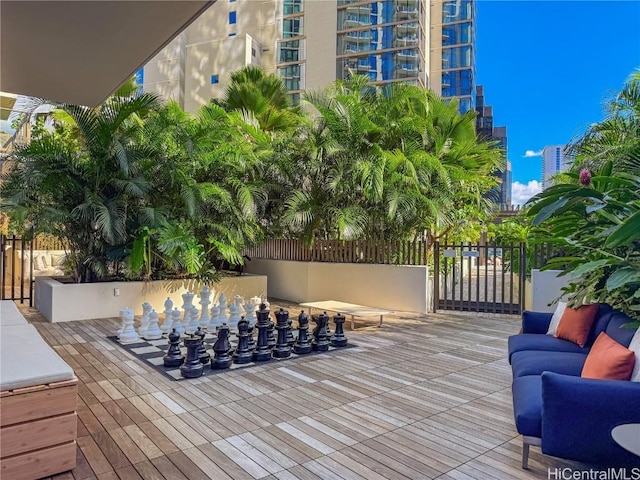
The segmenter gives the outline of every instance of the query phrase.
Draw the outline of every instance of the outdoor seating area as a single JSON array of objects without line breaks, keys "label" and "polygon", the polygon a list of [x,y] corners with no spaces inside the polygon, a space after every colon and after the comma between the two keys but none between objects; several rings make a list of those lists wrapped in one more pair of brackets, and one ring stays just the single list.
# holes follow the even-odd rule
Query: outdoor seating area
[{"label": "outdoor seating area", "polygon": [[[74,371],[78,379],[77,466],[69,472],[51,477],[57,479],[121,478],[166,479],[333,479],[473,478],[480,479],[547,478],[547,468],[584,468],[584,464],[565,461],[532,450],[527,471],[521,468],[522,443],[514,425],[511,404],[511,374],[507,357],[507,339],[521,327],[518,317],[461,315],[390,313],[380,329],[374,317],[345,333],[357,347],[288,361],[175,382],[106,339],[119,325],[118,318],[51,324],[35,310],[23,307],[21,313]],[[272,309],[283,307],[294,313],[301,306],[272,299]]]}]

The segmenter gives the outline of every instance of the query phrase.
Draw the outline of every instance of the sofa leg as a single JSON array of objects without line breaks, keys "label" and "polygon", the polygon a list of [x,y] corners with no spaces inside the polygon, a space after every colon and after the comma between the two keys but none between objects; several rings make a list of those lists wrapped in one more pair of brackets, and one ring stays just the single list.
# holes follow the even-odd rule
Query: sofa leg
[{"label": "sofa leg", "polygon": [[529,451],[530,445],[523,440],[522,462],[522,468],[524,469],[528,469],[528,465]]}]

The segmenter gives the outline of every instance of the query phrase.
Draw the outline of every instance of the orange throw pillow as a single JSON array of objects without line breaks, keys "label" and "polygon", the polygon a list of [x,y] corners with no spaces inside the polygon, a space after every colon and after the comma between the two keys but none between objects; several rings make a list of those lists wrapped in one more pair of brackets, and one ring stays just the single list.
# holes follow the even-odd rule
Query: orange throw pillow
[{"label": "orange throw pillow", "polygon": [[587,356],[581,375],[582,378],[623,380],[629,380],[635,365],[635,353],[617,342],[610,337],[603,331],[597,338]]},{"label": "orange throw pillow", "polygon": [[558,327],[554,336],[557,338],[564,339],[576,343],[581,347],[585,346],[587,338],[599,307],[597,303],[590,305],[585,305],[575,309],[567,307],[564,312],[560,320]]}]

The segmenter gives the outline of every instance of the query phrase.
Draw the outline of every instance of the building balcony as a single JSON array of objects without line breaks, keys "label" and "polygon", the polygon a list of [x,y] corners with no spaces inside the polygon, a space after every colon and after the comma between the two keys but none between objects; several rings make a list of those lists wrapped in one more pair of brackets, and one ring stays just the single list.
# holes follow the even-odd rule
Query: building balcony
[{"label": "building balcony", "polygon": [[414,37],[418,30],[418,22],[412,22],[408,23],[401,24],[396,26],[396,31],[399,36],[409,36]]},{"label": "building balcony", "polygon": [[417,50],[402,50],[398,52],[397,51],[396,55],[398,58],[403,60],[407,63],[409,63],[414,62],[418,60],[418,54]]},{"label": "building balcony", "polygon": [[394,39],[393,44],[394,48],[395,47],[416,46],[418,43],[418,39],[416,36],[410,37],[399,36]]},{"label": "building balcony", "polygon": [[419,14],[418,9],[411,7],[398,7],[394,16],[394,21],[410,20],[417,19]]},{"label": "building balcony", "polygon": [[371,10],[371,4],[367,4],[365,5],[350,6],[346,8],[346,12],[350,14],[362,14],[369,13]]},{"label": "building balcony", "polygon": [[419,0],[395,0],[396,5],[400,7],[412,7],[416,9],[417,9],[419,4]]}]

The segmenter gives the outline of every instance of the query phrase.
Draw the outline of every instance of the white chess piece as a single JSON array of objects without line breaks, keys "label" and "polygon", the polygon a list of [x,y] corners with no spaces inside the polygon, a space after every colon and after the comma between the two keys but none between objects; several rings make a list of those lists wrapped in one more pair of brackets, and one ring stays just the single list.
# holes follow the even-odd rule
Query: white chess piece
[{"label": "white chess piece", "polygon": [[116,332],[116,334],[119,338],[120,336],[124,330],[125,322],[125,317],[127,310],[130,310],[126,307],[122,308],[119,312],[120,314],[121,324],[119,329]]},{"label": "white chess piece", "polygon": [[228,320],[226,309],[227,311],[227,301],[226,297],[223,292],[222,294],[221,292],[219,299],[219,310],[217,322],[220,326],[223,324],[227,323],[227,318]]},{"label": "white chess piece", "polygon": [[250,299],[252,302],[255,308],[257,309],[262,302],[262,300],[260,296],[255,296]]},{"label": "white chess piece", "polygon": [[257,319],[255,313],[256,307],[254,303],[252,297],[245,305],[245,318],[249,324],[250,326],[254,327],[257,321]]},{"label": "white chess piece", "polygon": [[143,336],[144,332],[146,332],[148,325],[149,319],[149,315],[153,309],[152,305],[145,301],[142,305],[142,316],[140,322],[140,326],[138,330],[139,335]]},{"label": "white chess piece", "polygon": [[181,316],[180,312],[177,307],[172,311],[171,315],[172,323],[172,329],[175,329],[178,334],[183,335],[185,330],[183,325],[181,321]]},{"label": "white chess piece", "polygon": [[158,324],[158,314],[153,309],[148,316],[148,324],[146,329],[143,334],[143,338],[147,340],[156,340],[162,338],[162,332]]},{"label": "white chess piece", "polygon": [[190,313],[188,317],[188,322],[185,326],[185,332],[189,334],[194,333],[197,329],[199,325],[198,318],[198,309],[192,305],[190,309]]},{"label": "white chess piece", "polygon": [[228,326],[231,331],[237,331],[238,325],[239,320],[240,322],[240,308],[236,303],[232,303],[229,308],[230,315],[228,321]]},{"label": "white chess piece", "polygon": [[125,322],[124,326],[123,331],[120,336],[120,342],[124,344],[133,343],[139,341],[139,337],[134,327],[134,320],[133,309],[127,308],[124,316]]},{"label": "white chess piece", "polygon": [[267,310],[270,310],[270,304],[267,299],[266,296],[262,301],[262,303],[264,303]]},{"label": "white chess piece", "polygon": [[183,324],[186,326],[188,322],[191,308],[193,306],[192,302],[195,295],[191,292],[187,292],[182,294],[183,302],[182,308],[184,313],[183,314]]},{"label": "white chess piece", "polygon": [[211,320],[209,313],[209,304],[211,303],[210,298],[211,292],[206,285],[205,285],[200,294],[201,301],[198,303],[202,306],[201,309],[199,324],[202,328],[207,328]]},{"label": "white chess piece", "polygon": [[211,318],[210,322],[208,326],[208,331],[212,333],[216,333],[218,328],[222,326],[222,323],[219,322],[219,306],[214,304],[212,308],[211,309]]},{"label": "white chess piece", "polygon": [[163,333],[170,333],[172,326],[172,320],[171,316],[173,309],[173,301],[168,296],[164,303],[164,321],[160,328]]}]

